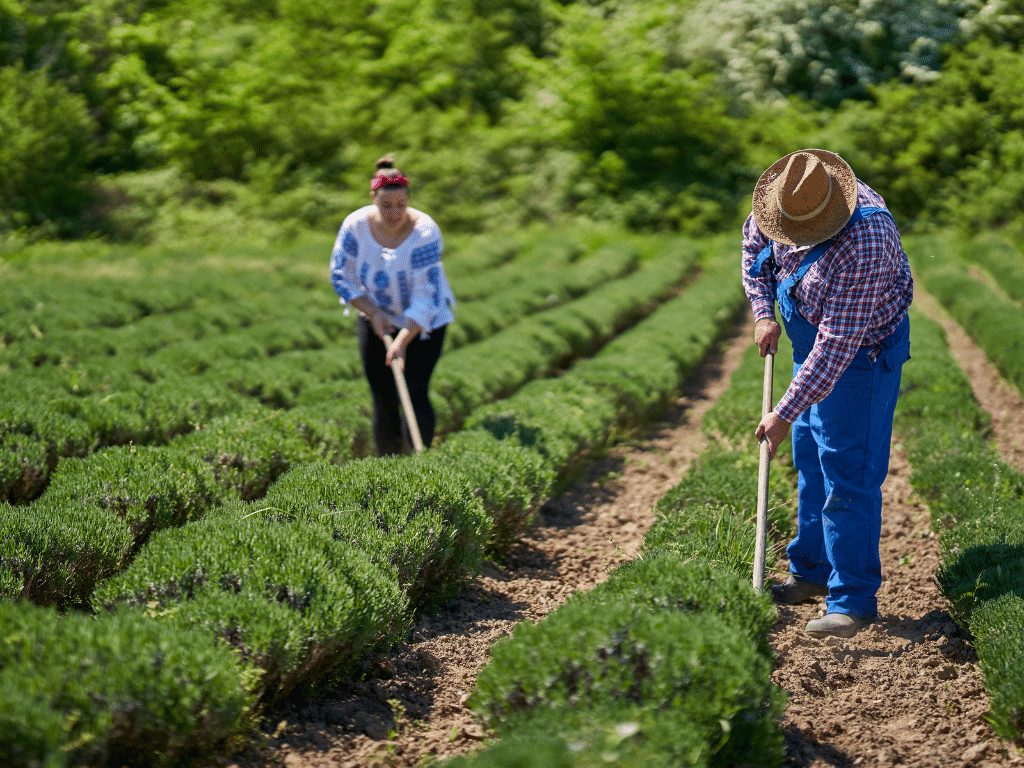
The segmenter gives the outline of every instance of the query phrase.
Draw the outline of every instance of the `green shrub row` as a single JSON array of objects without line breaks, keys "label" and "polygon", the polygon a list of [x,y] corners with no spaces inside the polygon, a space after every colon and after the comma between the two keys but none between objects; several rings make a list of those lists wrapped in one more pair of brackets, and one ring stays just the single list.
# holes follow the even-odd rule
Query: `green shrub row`
[{"label": "green shrub row", "polygon": [[502,289],[491,296],[473,303],[473,311],[467,313],[451,328],[452,342],[458,346],[487,336],[507,326],[512,319],[555,306],[588,293],[596,286],[621,277],[636,268],[641,254],[627,241],[603,246],[590,255],[570,263],[560,263],[557,259],[506,283]]},{"label": "green shrub row", "polygon": [[966,262],[957,256],[954,248],[948,240],[935,237],[919,240],[915,242],[913,265],[928,291],[937,298],[983,349],[1002,374],[1024,394],[1024,306],[1001,296],[985,284],[971,277],[968,273]]},{"label": "green shrub row", "polygon": [[[260,318],[273,305],[275,320],[251,323],[243,329],[214,334],[173,327],[176,316],[149,317],[137,324],[115,329],[83,329],[66,335],[66,351],[49,336],[39,341],[43,351],[30,367],[15,368],[0,376],[0,390],[5,395],[0,410],[2,432],[20,434],[16,440],[0,442],[0,498],[20,503],[38,496],[60,457],[86,455],[102,447],[127,443],[160,444],[219,417],[229,417],[243,411],[247,397],[273,408],[291,408],[300,402],[316,403],[364,392],[355,343],[339,346],[334,339],[351,336],[350,324],[330,301],[317,311],[308,309],[309,300],[294,301],[295,307],[283,314],[275,305],[288,297],[263,296],[258,303],[246,303],[246,315]],[[453,326],[448,348],[482,338],[537,308],[553,307],[635,268],[638,256],[635,247],[610,245],[591,253],[569,269],[537,271],[515,261],[507,265],[518,274],[517,288],[502,293],[498,300],[482,300],[459,307],[460,321]],[[580,236],[573,235],[561,244],[567,253],[580,253]],[[158,319],[160,329],[146,323]]]},{"label": "green shrub row", "polygon": [[[762,362],[753,348],[735,375],[727,393],[708,413],[703,426],[713,441],[681,483],[658,503],[656,524],[648,534],[640,558],[615,570],[607,581],[588,593],[578,593],[538,624],[521,623],[511,637],[497,643],[470,699],[472,707],[502,740],[478,755],[449,762],[451,768],[526,768],[530,766],[686,766],[781,765],[784,741],[779,726],[785,695],[770,682],[773,654],[767,637],[777,615],[766,595],[755,594],[750,585],[758,455],[751,433],[759,412]],[[779,533],[790,525],[781,503],[793,494],[790,475],[776,471],[772,476],[772,520]]]},{"label": "green shrub row", "polygon": [[[102,567],[96,572],[65,561],[74,553],[63,546],[51,551],[52,538],[35,530],[31,515],[16,515],[9,525],[29,528],[0,546],[0,558],[6,548],[18,550],[17,567],[6,566],[25,582],[15,593],[39,602],[74,603],[84,598],[95,579],[119,570],[153,531],[202,516],[206,510],[230,498],[256,499],[289,467],[319,459],[342,462],[367,452],[370,441],[369,403],[363,381],[322,385],[302,399],[303,381],[326,373],[313,367],[314,361],[327,359],[326,355],[308,355],[296,362],[297,353],[274,357],[264,369],[238,368],[227,384],[270,405],[290,409],[277,411],[230,399],[227,416],[191,411],[175,429],[184,434],[164,446],[150,448],[141,455],[135,448],[101,450],[81,459],[68,459],[53,471],[51,487],[36,503],[54,514],[73,497],[78,478],[89,477],[105,487],[116,485],[131,488],[126,508],[104,505],[128,523],[135,543],[126,547],[118,528],[116,543],[103,550],[114,556],[88,562]],[[453,430],[470,410],[570,360],[574,354],[585,354],[648,311],[677,285],[693,264],[695,248],[676,241],[676,246],[629,277],[608,284],[567,305],[523,319],[487,341],[462,348],[444,358],[435,389],[443,429]],[[56,459],[50,454],[14,465],[10,481],[13,487],[29,486],[26,477],[43,486]],[[168,482],[178,487],[170,502],[176,514],[167,515],[150,500],[164,497],[165,488],[157,487],[145,461],[132,461],[136,455],[160,456]],[[35,571],[72,571],[79,579],[32,579]],[[193,484],[194,464],[201,460],[208,481],[200,493]],[[163,424],[157,417],[147,424],[139,416],[137,437]],[[216,389],[203,404],[212,410],[217,406]],[[82,525],[95,525],[95,510],[92,506]],[[92,498],[84,484],[77,498]],[[33,554],[26,565],[24,549]],[[183,391],[196,390],[185,381]]]},{"label": "green shrub row", "polygon": [[[287,694],[298,684],[321,677],[352,664],[381,643],[392,642],[405,631],[408,617],[406,594],[400,587],[394,570],[358,545],[334,535],[328,527],[307,525],[240,504],[228,505],[201,520],[174,531],[164,531],[154,537],[129,569],[98,587],[93,597],[95,606],[110,609],[126,606],[170,622],[198,627],[233,646],[254,671],[256,700],[270,701]],[[463,492],[461,510],[482,519],[478,500]],[[434,481],[431,490],[443,485],[443,481]]]},{"label": "green shrub row", "polygon": [[[329,241],[319,237],[288,244],[286,251],[275,245],[196,249],[191,247],[153,248],[143,251],[91,241],[52,248],[53,254],[36,254],[30,261],[10,264],[5,271],[5,289],[0,299],[0,366],[37,365],[61,360],[56,353],[64,334],[93,331],[68,338],[67,353],[89,351],[91,339],[116,338],[118,348],[143,353],[169,342],[236,330],[265,315],[269,306],[275,318],[290,310],[305,311],[321,302],[310,295],[332,295],[326,280]],[[479,274],[517,260],[523,251],[550,236],[550,230],[539,228],[500,235],[448,237],[445,269],[455,281],[476,281]],[[586,239],[589,235],[582,230],[564,236]],[[545,254],[535,248],[537,261]]]},{"label": "green shrub row", "polygon": [[[446,430],[457,428],[471,411],[483,403],[508,395],[526,383],[574,360],[587,357],[622,330],[646,315],[671,294],[695,267],[697,249],[693,242],[670,240],[658,255],[628,276],[600,284],[581,298],[554,309],[524,316],[512,315],[513,323],[506,317],[502,330],[489,337],[486,342],[460,347],[442,358],[432,385],[438,401],[438,422]],[[620,248],[621,266],[634,263],[635,252]],[[615,269],[613,261],[605,261],[608,269]]]},{"label": "green shrub row", "polygon": [[481,408],[468,422],[470,426],[482,428],[500,437],[513,436],[524,445],[538,449],[555,466],[566,466],[585,448],[597,450],[615,435],[615,425],[640,422],[662,408],[677,391],[680,378],[692,372],[705,356],[709,347],[729,328],[744,299],[735,282],[735,265],[718,253],[699,277],[689,285],[680,298],[667,302],[630,331],[615,338],[594,357],[580,362],[559,378],[533,381],[507,400]]},{"label": "green shrub row", "polygon": [[[272,355],[282,345],[299,348],[284,336],[294,325],[304,334],[315,330],[333,336],[347,328],[327,280],[327,253],[322,242],[315,245],[290,245],[286,253],[260,253],[258,265],[250,251],[223,254],[179,251],[136,258],[120,252],[80,259],[73,267],[74,280],[65,279],[66,263],[52,264],[42,259],[8,268],[0,310],[0,370],[49,366],[76,367],[98,376],[115,356],[134,362],[155,353],[163,360],[179,366],[201,367],[207,364],[206,346],[222,345],[221,353],[240,359],[255,355],[249,335],[264,343],[264,354]],[[502,292],[541,269],[557,281],[560,268],[593,249],[588,245],[602,240],[584,231],[558,232],[538,228],[529,234],[464,239],[460,246],[469,253],[446,255],[446,270],[458,288],[459,301],[469,304]]]},{"label": "green shrub row", "polygon": [[[369,459],[340,466],[312,463],[289,471],[259,502],[229,502],[201,520],[154,534],[129,568],[96,588],[92,604],[116,615],[133,610],[165,623],[169,643],[185,625],[234,647],[245,666],[245,684],[239,686],[251,714],[294,688],[346,668],[374,648],[383,647],[403,632],[413,609],[443,599],[476,567],[488,546],[495,550],[515,536],[549,492],[560,469],[550,456],[479,428],[456,433],[437,449],[418,456],[399,459]],[[704,314],[719,315],[700,295],[698,283],[671,304]],[[61,748],[53,735],[31,731],[13,736],[11,750],[32,739],[51,756]],[[602,442],[628,423],[611,407]],[[700,363],[696,355],[688,365],[677,365],[675,378],[665,384],[677,392],[681,377]],[[658,327],[644,323],[625,335],[639,341]],[[219,735],[223,740],[243,726],[226,721]],[[716,329],[705,327],[705,353],[717,337]],[[620,376],[628,375],[632,360],[624,361]],[[63,714],[63,702],[52,702],[50,708]],[[728,305],[735,300],[732,293],[718,298]],[[680,309],[671,318],[689,319]],[[647,411],[633,412],[639,420]]]},{"label": "green shrub row", "polygon": [[0,764],[49,768],[72,765],[180,765],[197,754],[211,754],[231,747],[250,725],[252,678],[227,644],[211,643],[207,634],[181,626],[169,633],[165,622],[127,611],[100,616],[60,615],[55,610],[22,604],[0,602]]},{"label": "green shrub row", "polygon": [[902,393],[896,421],[913,469],[912,482],[930,506],[934,527],[941,533],[942,559],[937,577],[957,622],[974,635],[979,661],[991,699],[991,723],[1004,738],[1024,740],[1024,521],[1024,476],[1004,463],[988,440],[988,417],[977,404],[968,379],[953,360],[939,325],[917,312],[913,316],[913,361],[904,369]]},{"label": "green shrub row", "polygon": [[[471,274],[460,275],[452,272],[448,265],[450,258],[445,256],[446,271],[451,279],[457,281],[456,297],[461,302],[474,302],[494,297],[524,280],[531,280],[534,273],[557,279],[559,272],[583,256],[586,251],[581,233],[560,229],[537,233],[525,243],[513,238],[510,242],[520,244],[520,249],[513,258],[487,269],[477,269]],[[496,235],[491,238],[497,246],[505,239],[502,235]]]},{"label": "green shrub row", "polygon": [[1024,302],[1024,257],[1019,246],[1000,233],[991,233],[970,239],[955,239],[951,244],[960,257],[969,262],[973,262],[983,267],[1006,294],[1018,302]]}]

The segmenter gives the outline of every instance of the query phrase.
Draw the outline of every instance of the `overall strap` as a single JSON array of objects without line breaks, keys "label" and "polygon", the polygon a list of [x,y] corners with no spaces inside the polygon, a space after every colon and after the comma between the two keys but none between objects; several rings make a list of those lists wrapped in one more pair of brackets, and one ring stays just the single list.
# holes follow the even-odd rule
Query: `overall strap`
[{"label": "overall strap", "polygon": [[[777,287],[777,299],[782,316],[787,321],[791,320],[795,307],[795,301],[791,293],[793,289],[815,262],[819,260],[833,245],[836,239],[842,235],[851,227],[863,219],[879,213],[891,214],[887,209],[878,207],[857,206],[847,223],[839,233],[831,238],[815,246],[808,252],[795,272],[783,280]],[[771,242],[759,255],[757,262],[761,264],[771,256]],[[770,253],[762,260],[766,249]]]}]

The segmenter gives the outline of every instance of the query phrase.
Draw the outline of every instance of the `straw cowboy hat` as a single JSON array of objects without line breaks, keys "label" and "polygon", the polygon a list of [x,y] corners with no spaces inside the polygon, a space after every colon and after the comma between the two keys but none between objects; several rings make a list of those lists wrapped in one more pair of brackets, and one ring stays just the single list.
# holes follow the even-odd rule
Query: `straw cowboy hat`
[{"label": "straw cowboy hat", "polygon": [[857,181],[853,169],[838,155],[825,149],[801,149],[779,159],[762,174],[755,187],[752,203],[752,210],[756,224],[764,234],[776,242],[799,246],[812,245],[825,241],[839,232],[851,217],[857,203]]}]

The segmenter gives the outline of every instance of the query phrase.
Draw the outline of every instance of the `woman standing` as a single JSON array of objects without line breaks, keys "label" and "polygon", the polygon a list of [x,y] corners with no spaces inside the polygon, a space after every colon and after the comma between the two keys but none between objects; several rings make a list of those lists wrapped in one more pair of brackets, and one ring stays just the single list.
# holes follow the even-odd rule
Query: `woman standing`
[{"label": "woman standing", "polygon": [[[348,214],[341,226],[331,257],[331,281],[342,302],[358,309],[357,333],[364,372],[368,379],[374,403],[373,430],[378,456],[409,451],[410,437],[402,421],[394,377],[388,366],[397,365],[403,368],[423,444],[428,448],[434,435],[435,417],[428,395],[429,380],[440,356],[447,324],[453,320],[455,301],[441,263],[442,239],[439,227],[429,215],[408,206],[408,180],[389,156],[379,159],[371,183],[371,204]],[[393,342],[386,348],[384,336],[393,336]]]}]

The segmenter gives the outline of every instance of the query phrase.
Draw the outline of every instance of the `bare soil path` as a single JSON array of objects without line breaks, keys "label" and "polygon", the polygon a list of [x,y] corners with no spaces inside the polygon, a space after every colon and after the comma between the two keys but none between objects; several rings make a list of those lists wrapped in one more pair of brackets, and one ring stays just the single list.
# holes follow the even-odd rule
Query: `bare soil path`
[{"label": "bare soil path", "polygon": [[[780,658],[773,679],[789,693],[790,701],[784,723],[790,766],[909,766],[914,768],[960,766],[1024,768],[1024,754],[998,738],[984,720],[989,701],[970,640],[952,620],[934,576],[941,556],[936,535],[930,530],[928,509],[916,498],[910,485],[910,469],[900,444],[894,446],[890,474],[883,489],[883,524],[881,550],[884,581],[879,593],[879,622],[850,640],[815,641],[802,633],[804,624],[824,611],[821,603],[783,608],[772,639]],[[918,285],[914,302],[944,327],[955,360],[967,373],[979,403],[992,417],[992,438],[1006,461],[1024,470],[1024,401],[958,324]]]},{"label": "bare soil path", "polygon": [[407,642],[377,661],[373,673],[362,682],[323,689],[310,695],[307,701],[274,713],[280,725],[267,727],[265,745],[238,759],[232,766],[285,766],[289,768],[331,766],[419,766],[439,757],[449,757],[472,750],[486,735],[464,703],[479,671],[487,664],[492,643],[511,633],[517,621],[536,621],[560,605],[574,590],[587,589],[604,580],[616,565],[634,558],[652,521],[654,504],[674,485],[706,445],[700,424],[705,411],[722,395],[751,340],[747,323],[741,325],[691,384],[663,421],[602,457],[562,495],[545,505],[534,528],[501,565],[491,565],[451,603],[435,615],[419,617]]},{"label": "bare soil path", "polygon": [[946,602],[933,578],[940,557],[937,539],[930,529],[928,509],[916,499],[909,483],[910,470],[900,444],[893,447],[890,475],[883,488],[883,522],[881,549],[884,581],[879,593],[879,621],[850,640],[815,640],[802,633],[805,622],[823,613],[823,602],[783,608],[771,641],[780,656],[773,679],[791,696],[784,721],[789,766],[907,766],[913,768],[947,768],[957,766],[1024,768],[1024,757],[996,737],[984,719],[989,704],[972,646],[945,609]]}]

